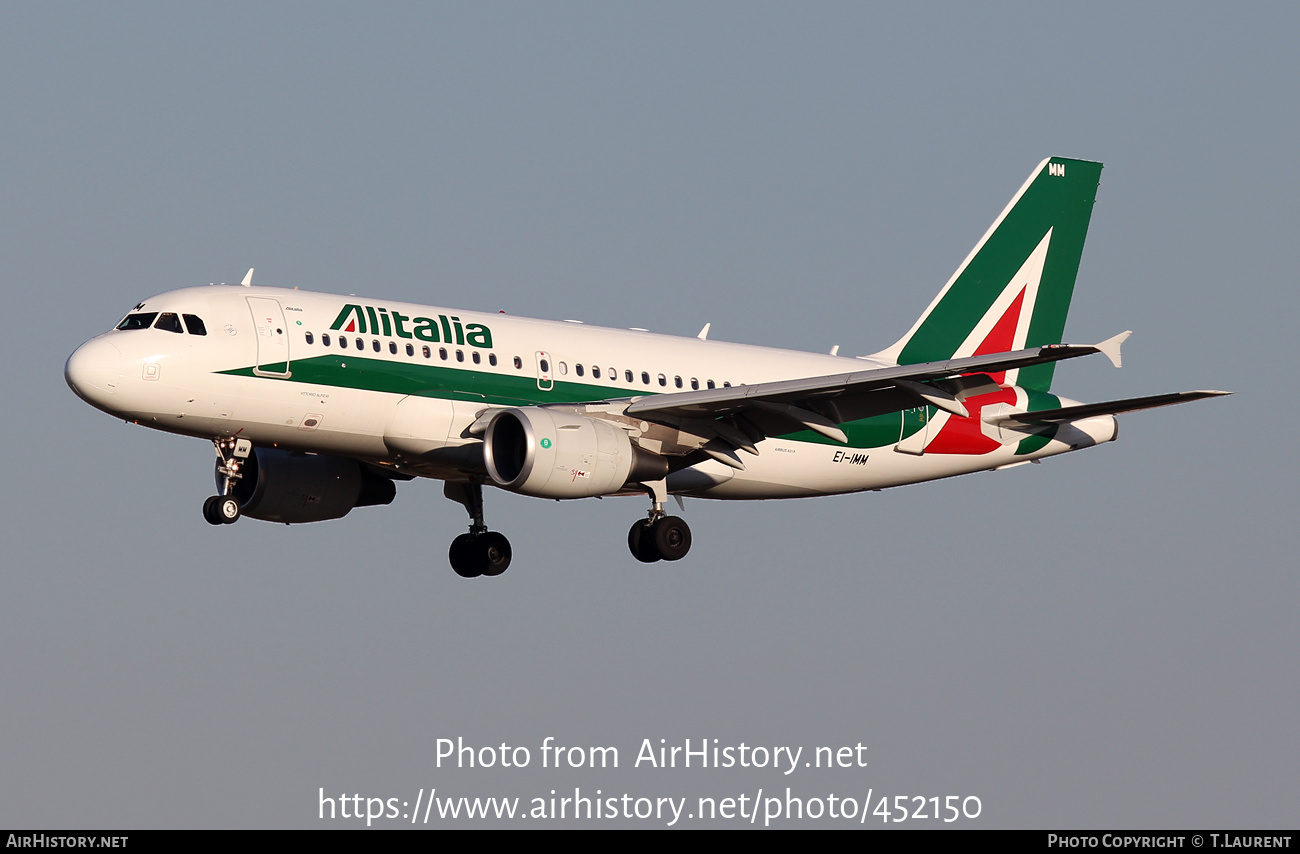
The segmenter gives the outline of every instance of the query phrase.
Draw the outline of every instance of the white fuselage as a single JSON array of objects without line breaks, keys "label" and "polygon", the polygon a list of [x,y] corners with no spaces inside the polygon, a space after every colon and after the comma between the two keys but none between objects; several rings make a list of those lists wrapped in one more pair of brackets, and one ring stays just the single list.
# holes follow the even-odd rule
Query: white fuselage
[{"label": "white fuselage", "polygon": [[[210,439],[239,436],[257,445],[350,457],[424,476],[459,479],[481,475],[481,433],[470,430],[486,409],[513,406],[615,402],[648,395],[844,373],[882,366],[883,362],[549,321],[267,287],[209,286],[168,292],[146,300],[136,312],[187,315],[201,319],[205,334],[156,328],[116,329],[88,341],[67,360],[67,382],[88,402],[110,414],[161,430]],[[1112,440],[1116,421],[1108,415],[1073,422],[1027,451],[1021,434],[983,423],[976,407],[955,452],[931,453],[924,446],[953,416],[922,406],[918,410],[875,417],[845,445],[807,432],[762,440],[742,471],[710,460],[669,476],[669,491],[719,498],[771,498],[821,495],[876,489],[998,467]],[[1026,408],[1025,391],[1007,385],[988,402],[1002,411]],[[627,428],[640,439],[654,443],[658,426],[644,423]]]}]

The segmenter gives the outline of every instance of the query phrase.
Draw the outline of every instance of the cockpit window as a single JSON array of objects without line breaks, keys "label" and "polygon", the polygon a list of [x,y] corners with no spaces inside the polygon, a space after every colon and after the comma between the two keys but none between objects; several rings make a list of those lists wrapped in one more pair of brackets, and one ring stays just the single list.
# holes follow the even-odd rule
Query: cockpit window
[{"label": "cockpit window", "polygon": [[180,318],[175,313],[167,312],[161,314],[154,328],[179,334],[183,334]]},{"label": "cockpit window", "polygon": [[198,316],[190,314],[183,314],[184,321],[189,333],[193,335],[206,336],[206,329],[204,323]]},{"label": "cockpit window", "polygon": [[128,330],[149,328],[153,323],[157,315],[156,311],[151,313],[138,313],[128,314],[116,327],[117,330]]}]

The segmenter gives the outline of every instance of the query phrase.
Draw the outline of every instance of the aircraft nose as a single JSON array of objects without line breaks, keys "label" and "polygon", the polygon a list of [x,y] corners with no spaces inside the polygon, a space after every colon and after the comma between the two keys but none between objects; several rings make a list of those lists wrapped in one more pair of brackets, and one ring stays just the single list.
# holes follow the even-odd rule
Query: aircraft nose
[{"label": "aircraft nose", "polygon": [[98,408],[108,409],[111,399],[121,382],[121,352],[111,342],[97,337],[85,343],[69,357],[65,366],[65,379],[70,388],[85,401]]}]

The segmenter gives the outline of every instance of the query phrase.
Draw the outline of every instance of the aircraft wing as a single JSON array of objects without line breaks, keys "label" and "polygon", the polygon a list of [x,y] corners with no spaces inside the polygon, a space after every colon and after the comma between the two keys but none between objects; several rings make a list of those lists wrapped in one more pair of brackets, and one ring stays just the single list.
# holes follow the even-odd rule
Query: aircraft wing
[{"label": "aircraft wing", "polygon": [[[808,429],[843,443],[848,439],[838,424],[929,404],[963,417],[969,414],[959,398],[996,385],[985,375],[1102,352],[1118,365],[1120,343],[1128,336],[1127,332],[1095,345],[1056,344],[1007,352],[865,370],[841,374],[643,397],[633,400],[624,411],[626,415],[713,434],[723,444],[713,448],[734,461],[733,448],[755,453],[754,444],[764,437]],[[709,453],[722,461],[732,464],[715,453]]]}]

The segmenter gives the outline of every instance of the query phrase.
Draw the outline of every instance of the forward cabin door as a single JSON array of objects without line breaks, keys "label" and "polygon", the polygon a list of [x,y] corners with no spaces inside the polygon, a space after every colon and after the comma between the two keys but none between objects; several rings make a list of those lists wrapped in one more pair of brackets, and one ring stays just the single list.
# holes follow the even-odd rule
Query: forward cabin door
[{"label": "forward cabin door", "polygon": [[254,375],[286,378],[290,375],[289,336],[280,303],[275,298],[259,297],[247,297],[255,328],[257,344],[257,361],[254,371]]}]

